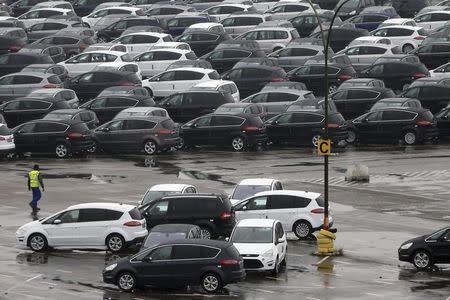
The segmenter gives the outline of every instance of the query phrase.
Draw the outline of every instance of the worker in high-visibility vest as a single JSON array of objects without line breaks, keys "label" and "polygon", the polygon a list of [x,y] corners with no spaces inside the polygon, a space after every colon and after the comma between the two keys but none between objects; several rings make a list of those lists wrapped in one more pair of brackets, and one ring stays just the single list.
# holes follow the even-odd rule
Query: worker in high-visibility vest
[{"label": "worker in high-visibility vest", "polygon": [[38,208],[37,204],[38,202],[41,198],[41,192],[40,188],[42,188],[42,191],[46,191],[45,190],[43,182],[42,177],[39,170],[39,165],[34,165],[33,170],[28,173],[28,190],[32,190],[32,201],[28,204],[30,205],[32,209],[32,213],[36,213],[41,208]]}]

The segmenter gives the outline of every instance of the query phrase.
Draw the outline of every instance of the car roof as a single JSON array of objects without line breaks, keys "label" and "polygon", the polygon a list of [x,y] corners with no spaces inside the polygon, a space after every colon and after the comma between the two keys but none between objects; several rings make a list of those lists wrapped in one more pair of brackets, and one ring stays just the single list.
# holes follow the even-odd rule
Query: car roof
[{"label": "car roof", "polygon": [[168,70],[169,71],[175,71],[173,70],[182,71],[191,71],[198,72],[206,74],[208,74],[216,70],[210,69],[201,68],[195,67],[179,67],[181,68],[177,68]]},{"label": "car roof", "polygon": [[59,110],[54,110],[48,113],[50,114],[54,113],[69,114],[74,114],[80,112],[89,112],[89,110],[81,109],[57,109]]},{"label": "car roof", "polygon": [[198,228],[198,226],[197,225],[189,224],[161,224],[153,227],[150,231],[150,233],[156,232],[165,233],[173,233],[182,232],[186,233],[193,228]]},{"label": "car roof", "polygon": [[128,107],[130,108],[123,109],[123,110],[119,112],[119,114],[125,112],[129,113],[130,112],[142,112],[144,113],[153,111],[158,110],[165,110],[164,108],[158,107]]},{"label": "car roof", "polygon": [[224,84],[228,84],[233,83],[232,81],[218,80],[205,80],[207,81],[203,81],[195,85],[194,88],[207,87],[211,87],[213,88],[218,87]]},{"label": "car roof", "polygon": [[166,245],[175,245],[179,244],[184,245],[200,245],[219,248],[227,248],[231,246],[232,244],[228,242],[224,241],[215,240],[207,239],[178,239],[176,240],[166,241],[158,244],[158,247]]},{"label": "car roof", "polygon": [[185,54],[190,52],[194,52],[191,50],[182,49],[174,48],[151,48],[151,49],[143,53],[152,52],[159,51],[157,52],[164,51],[174,53]]},{"label": "car roof", "polygon": [[50,88],[52,89],[44,88],[38,88],[40,89],[36,89],[30,92],[30,94],[33,93],[37,92],[41,93],[50,94],[48,95],[54,94],[61,91],[74,91],[69,89],[63,88]]},{"label": "car roof", "polygon": [[128,117],[123,117],[115,118],[114,121],[117,120],[137,120],[150,121],[154,122],[159,123],[163,121],[171,119],[170,117],[154,116],[135,116],[131,117],[127,116]]},{"label": "car roof", "polygon": [[256,219],[244,219],[240,221],[236,224],[236,227],[273,227],[278,220],[272,219],[267,219],[259,218],[261,219],[254,218]]},{"label": "car roof", "polygon": [[69,9],[60,8],[52,7],[47,7],[43,8],[31,9],[27,12],[36,11],[49,10],[53,11],[64,12],[70,12],[73,10]]},{"label": "car roof", "polygon": [[212,22],[202,22],[200,23],[196,23],[189,26],[189,28],[201,29],[205,29],[209,28],[213,26],[224,26],[220,23]]},{"label": "car roof", "polygon": [[384,102],[395,103],[397,102],[402,103],[408,101],[414,100],[418,101],[420,101],[414,98],[404,98],[398,97],[394,97],[392,98],[384,98],[379,100],[378,102]]},{"label": "car roof", "polygon": [[[64,101],[65,103],[65,100],[55,98],[51,97],[42,97],[44,98],[38,97],[33,97],[33,95],[30,96],[22,97],[15,98],[7,102],[16,101],[44,101],[53,103],[62,102]],[[5,101],[4,103],[6,103]]]},{"label": "car roof", "polygon": [[107,209],[111,209],[120,211],[124,212],[132,210],[135,206],[127,204],[117,203],[111,203],[96,202],[92,203],[86,203],[74,205],[67,208],[68,209],[83,209],[92,208]]},{"label": "car roof", "polygon": [[312,199],[316,199],[322,194],[318,193],[305,191],[295,190],[276,190],[274,191],[267,191],[256,193],[255,196],[260,196],[279,195],[288,195],[302,197]]},{"label": "car roof", "polygon": [[156,37],[163,38],[161,37],[170,36],[166,33],[152,32],[134,32],[136,33],[131,33],[121,36],[122,37],[126,36],[139,35],[144,35]]},{"label": "car roof", "polygon": [[[396,28],[400,28],[414,30],[419,30],[423,28],[418,26],[401,25],[391,25],[387,26],[381,27],[383,29]],[[376,28],[375,30],[377,30]]]},{"label": "car roof", "polygon": [[50,73],[34,72],[30,71],[28,72],[21,72],[11,73],[3,76],[23,75],[30,76],[40,77],[43,78],[47,78],[55,76],[57,76],[56,74]]},{"label": "car roof", "polygon": [[269,87],[256,93],[253,95],[258,94],[260,94],[273,92],[291,94],[301,96],[311,93],[312,93],[311,91],[307,90],[302,90],[286,88],[282,87],[278,88],[271,88]]},{"label": "car roof", "polygon": [[233,102],[231,103],[226,103],[221,105],[220,107],[231,107],[244,108],[253,105],[260,105],[259,103],[255,103],[239,102]]},{"label": "car roof", "polygon": [[[127,53],[124,52],[111,50],[104,50],[98,49],[100,50],[90,51],[89,50],[89,54],[110,54],[118,56],[122,56]],[[83,52],[79,54],[84,54]]]},{"label": "car roof", "polygon": [[33,120],[22,124],[33,123],[60,123],[68,125],[78,124],[80,123],[84,123],[83,121],[79,120],[65,119],[67,120],[53,120],[39,119],[35,119],[37,120]]},{"label": "car roof", "polygon": [[137,66],[136,62],[135,61],[127,62],[121,61],[119,62],[106,62],[98,64],[96,67],[121,67],[125,65],[133,65]]},{"label": "car roof", "polygon": [[284,27],[278,26],[275,26],[271,27],[257,27],[253,29],[247,31],[247,32],[258,31],[267,31],[272,30],[287,31],[291,31],[296,28],[290,27]]},{"label": "car roof", "polygon": [[180,191],[180,192],[184,189],[188,187],[192,187],[192,185],[186,184],[156,184],[158,185],[154,185],[148,190],[151,191],[173,191],[175,192]]},{"label": "car roof", "polygon": [[244,179],[239,182],[238,185],[272,185],[275,181],[279,181],[278,180],[269,178],[250,178],[248,179]]}]

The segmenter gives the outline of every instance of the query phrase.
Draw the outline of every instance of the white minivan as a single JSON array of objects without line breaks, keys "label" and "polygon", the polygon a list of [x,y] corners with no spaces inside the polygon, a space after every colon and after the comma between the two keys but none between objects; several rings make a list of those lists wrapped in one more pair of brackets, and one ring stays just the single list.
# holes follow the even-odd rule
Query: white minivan
[{"label": "white minivan", "polygon": [[34,251],[43,251],[49,247],[68,249],[106,249],[113,252],[118,252],[133,244],[138,242],[142,242],[148,233],[145,220],[135,206],[115,203],[86,203],[71,206],[64,210],[45,218],[28,223],[20,227],[16,232],[16,238],[18,243],[22,246],[26,246],[30,248]]},{"label": "white minivan", "polygon": [[[281,221],[285,232],[292,232],[300,239],[308,238],[314,231],[320,230],[323,226],[324,201],[320,194],[312,192],[291,190],[277,190],[273,191],[267,191],[258,193],[253,196],[242,201],[233,206],[237,220],[260,218],[276,219]],[[330,227],[334,223],[330,213],[329,218]]]}]

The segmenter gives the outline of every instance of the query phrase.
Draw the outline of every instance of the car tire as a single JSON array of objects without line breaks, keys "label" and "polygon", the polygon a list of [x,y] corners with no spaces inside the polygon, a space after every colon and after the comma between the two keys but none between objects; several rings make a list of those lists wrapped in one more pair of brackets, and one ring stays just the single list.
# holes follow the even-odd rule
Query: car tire
[{"label": "car tire", "polygon": [[403,53],[405,53],[405,54],[410,52],[410,51],[414,50],[414,46],[413,46],[410,44],[405,44],[402,48]]},{"label": "car tire", "polygon": [[306,221],[302,220],[295,222],[293,226],[293,231],[296,236],[300,239],[305,239],[309,237],[312,233],[312,227],[310,223]]},{"label": "car tire", "polygon": [[417,136],[415,132],[410,130],[408,131],[406,131],[403,135],[402,142],[406,145],[413,145],[417,143]]},{"label": "car tire", "polygon": [[121,235],[117,234],[110,234],[106,239],[106,241],[105,241],[107,249],[112,252],[115,253],[121,252],[125,247],[125,241],[123,237]]},{"label": "car tire", "polygon": [[70,154],[69,149],[69,147],[64,143],[58,143],[55,148],[55,153],[58,158],[65,158]]},{"label": "car tire", "polygon": [[348,130],[348,135],[346,140],[345,141],[349,144],[356,144],[357,138],[357,136],[356,131],[352,130]]},{"label": "car tire", "polygon": [[420,270],[424,270],[429,268],[433,265],[431,256],[430,255],[427,251],[423,250],[419,250],[414,253],[412,261],[415,267]]},{"label": "car tire", "polygon": [[283,266],[287,266],[287,249],[286,247],[286,252],[284,257],[282,261],[281,262],[282,267]]},{"label": "car tire", "polygon": [[277,256],[273,270],[271,270],[271,275],[276,276],[280,273],[279,272],[280,265],[278,256]]},{"label": "car tire", "polygon": [[144,142],[143,147],[143,151],[148,155],[155,155],[158,150],[158,144],[153,140],[148,140]]},{"label": "car tire", "polygon": [[235,136],[237,137],[233,137],[231,141],[231,145],[234,151],[242,151],[247,147],[245,139],[241,136]]},{"label": "car tire", "polygon": [[96,152],[97,152],[98,148],[98,144],[95,140],[93,144],[92,146],[93,147],[91,147],[86,150],[88,152],[86,153],[92,154]]},{"label": "car tire", "polygon": [[211,229],[209,227],[205,226],[200,226],[202,239],[212,239],[213,237],[213,233]]},{"label": "car tire", "polygon": [[322,135],[318,134],[316,134],[312,137],[311,142],[314,147],[317,147],[320,139],[322,139]]},{"label": "car tire", "polygon": [[200,282],[201,284],[202,289],[206,292],[212,294],[212,293],[216,293],[222,286],[221,280],[220,276],[215,273],[208,273],[204,275],[203,275]]},{"label": "car tire", "polygon": [[127,292],[131,292],[135,289],[136,285],[136,279],[135,275],[129,272],[122,272],[117,278],[117,286],[123,291]]},{"label": "car tire", "polygon": [[153,97],[153,92],[150,88],[146,87],[145,88],[149,94],[150,97]]},{"label": "car tire", "polygon": [[44,235],[37,233],[35,233],[30,236],[28,240],[28,244],[31,249],[36,252],[41,252],[46,250],[48,246],[48,243],[46,238]]},{"label": "car tire", "polygon": [[330,84],[328,88],[329,94],[336,92],[338,88],[338,85],[334,84]]}]

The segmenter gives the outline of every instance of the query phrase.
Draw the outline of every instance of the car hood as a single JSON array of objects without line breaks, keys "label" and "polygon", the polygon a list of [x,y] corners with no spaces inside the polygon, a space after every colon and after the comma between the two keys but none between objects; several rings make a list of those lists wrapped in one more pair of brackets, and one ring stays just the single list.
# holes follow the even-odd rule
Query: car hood
[{"label": "car hood", "polygon": [[425,238],[426,238],[430,235],[422,235],[424,236],[420,236],[415,238],[410,239],[406,241],[401,244],[402,245],[409,243],[413,243],[414,244],[419,242],[423,242]]},{"label": "car hood", "polygon": [[271,249],[272,249],[273,245],[274,244],[268,243],[233,243],[233,244],[239,252],[241,255],[252,254],[257,254],[261,255]]},{"label": "car hood", "polygon": [[38,220],[34,221],[33,221],[25,224],[20,227],[19,228],[17,231],[25,231],[32,227],[35,227],[36,225],[40,225],[40,221]]}]

